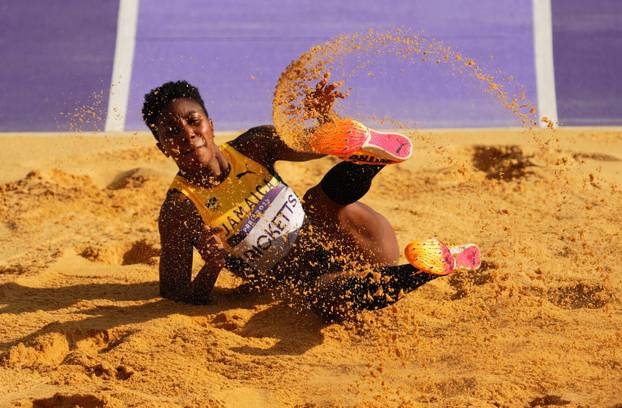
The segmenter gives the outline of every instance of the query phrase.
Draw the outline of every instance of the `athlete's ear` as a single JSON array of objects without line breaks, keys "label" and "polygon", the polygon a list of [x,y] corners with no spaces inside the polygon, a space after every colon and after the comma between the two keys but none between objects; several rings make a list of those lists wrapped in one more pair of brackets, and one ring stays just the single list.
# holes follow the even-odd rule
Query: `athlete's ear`
[{"label": "athlete's ear", "polygon": [[212,119],[208,117],[207,119],[208,123],[209,130],[208,133],[209,137],[213,140],[215,139],[214,130],[214,125]]}]

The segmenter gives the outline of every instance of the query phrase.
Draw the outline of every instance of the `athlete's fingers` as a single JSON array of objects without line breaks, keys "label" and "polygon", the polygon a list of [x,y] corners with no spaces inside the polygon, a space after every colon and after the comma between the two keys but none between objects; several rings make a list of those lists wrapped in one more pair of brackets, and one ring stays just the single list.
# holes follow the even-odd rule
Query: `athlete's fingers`
[{"label": "athlete's fingers", "polygon": [[224,259],[224,251],[222,248],[218,248],[214,246],[209,247],[198,247],[197,250],[204,261],[209,262],[219,261]]},{"label": "athlete's fingers", "polygon": [[222,241],[220,237],[216,235],[212,235],[209,239],[210,244],[214,247],[219,250],[223,250],[224,248],[223,242]]},{"label": "athlete's fingers", "polygon": [[202,256],[210,254],[210,253],[222,251],[224,248],[222,241],[218,234],[222,232],[222,228],[218,227],[203,226],[203,229],[197,241],[197,248]]}]

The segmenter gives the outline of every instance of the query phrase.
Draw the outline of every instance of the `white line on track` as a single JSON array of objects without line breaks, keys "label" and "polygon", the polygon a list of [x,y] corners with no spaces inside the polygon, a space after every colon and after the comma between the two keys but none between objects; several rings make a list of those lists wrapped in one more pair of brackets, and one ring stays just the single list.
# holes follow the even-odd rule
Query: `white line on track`
[{"label": "white line on track", "polygon": [[[558,122],[554,65],[552,16],[551,0],[532,0],[533,15],[535,64],[538,105],[538,112],[539,118],[546,116],[552,123],[557,124]],[[547,126],[544,122],[538,121],[541,126]]]},{"label": "white line on track", "polygon": [[139,5],[139,0],[120,0],[117,27],[115,51],[107,114],[105,128],[106,131],[124,131],[128,103],[132,71],[132,69]]}]

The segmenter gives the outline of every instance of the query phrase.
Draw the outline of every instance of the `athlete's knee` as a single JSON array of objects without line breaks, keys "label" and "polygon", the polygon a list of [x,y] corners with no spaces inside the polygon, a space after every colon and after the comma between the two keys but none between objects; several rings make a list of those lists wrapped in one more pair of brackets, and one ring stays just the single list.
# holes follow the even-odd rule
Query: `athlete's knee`
[{"label": "athlete's knee", "polygon": [[394,265],[398,261],[400,253],[396,235],[392,227],[386,218],[369,207],[361,203],[356,203],[343,208],[339,215],[339,221],[342,228],[350,233],[354,238],[359,246],[367,255],[368,260],[373,263],[383,265]]},{"label": "athlete's knee", "polygon": [[325,194],[334,202],[338,204],[345,205],[353,203],[357,201],[366,194],[370,187],[373,177],[384,167],[381,165],[359,165],[348,162],[341,162],[329,170],[319,184]]}]

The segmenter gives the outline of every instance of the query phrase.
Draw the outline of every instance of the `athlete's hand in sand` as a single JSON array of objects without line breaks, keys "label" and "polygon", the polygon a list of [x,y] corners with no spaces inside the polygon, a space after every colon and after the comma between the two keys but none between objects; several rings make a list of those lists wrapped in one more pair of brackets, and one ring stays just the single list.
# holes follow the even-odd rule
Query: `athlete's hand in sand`
[{"label": "athlete's hand in sand", "polygon": [[222,232],[222,229],[217,227],[215,228],[204,225],[199,237],[196,242],[196,247],[202,258],[209,267],[214,270],[221,270],[225,265],[225,260],[224,255],[225,255],[223,243],[218,234]]},{"label": "athlete's hand in sand", "polygon": [[307,91],[303,101],[305,113],[305,119],[317,119],[320,124],[330,121],[333,116],[336,116],[332,109],[336,99],[345,99],[347,95],[337,89],[343,85],[343,81],[329,83],[330,73],[327,72],[316,86],[314,90]]},{"label": "athlete's hand in sand", "polygon": [[198,305],[211,303],[211,293],[221,270],[225,265],[225,254],[222,241],[218,235],[223,229],[204,226],[194,245],[197,249],[205,263],[190,285],[186,294],[183,299],[185,302]]}]

